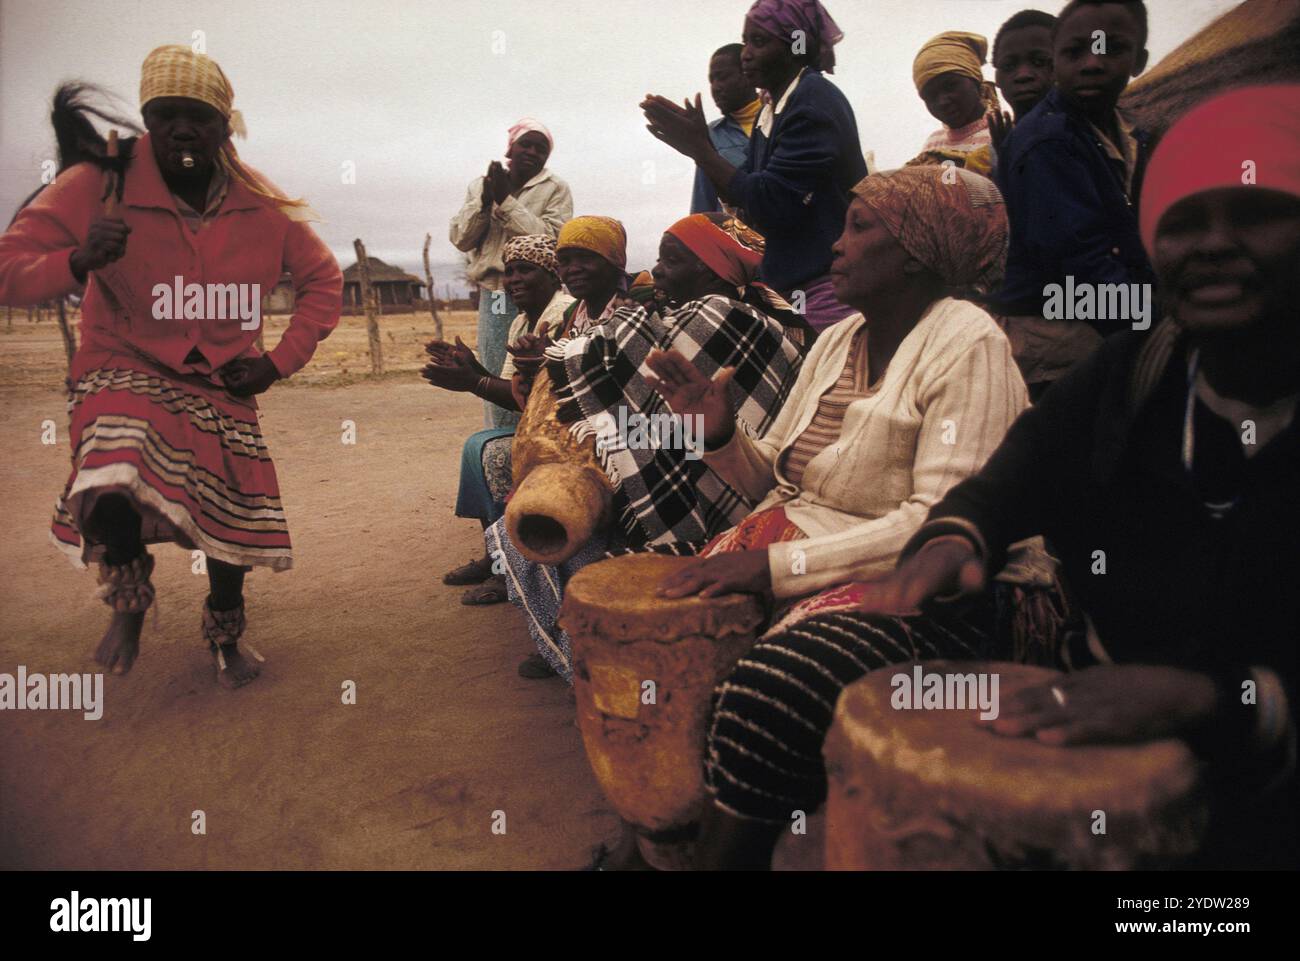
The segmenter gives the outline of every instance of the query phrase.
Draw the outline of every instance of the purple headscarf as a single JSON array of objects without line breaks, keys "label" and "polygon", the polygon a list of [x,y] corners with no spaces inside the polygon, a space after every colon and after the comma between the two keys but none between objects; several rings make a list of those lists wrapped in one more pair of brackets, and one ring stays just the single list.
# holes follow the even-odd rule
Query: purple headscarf
[{"label": "purple headscarf", "polygon": [[825,7],[817,0],[755,0],[746,17],[766,32],[785,40],[791,40],[795,31],[802,31],[810,43],[815,43],[819,51],[818,68],[827,73],[834,73],[835,58],[833,46],[842,40],[844,35]]}]

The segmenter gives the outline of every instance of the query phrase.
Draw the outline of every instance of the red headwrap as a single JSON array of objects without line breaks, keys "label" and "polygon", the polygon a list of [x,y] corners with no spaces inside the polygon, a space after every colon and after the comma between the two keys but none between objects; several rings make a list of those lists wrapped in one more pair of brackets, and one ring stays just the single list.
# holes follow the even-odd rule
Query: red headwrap
[{"label": "red headwrap", "polygon": [[690,249],[705,265],[726,282],[739,288],[750,284],[754,281],[763,256],[764,238],[734,217],[727,217],[718,224],[706,214],[693,214],[674,223],[666,232],[674,236]]},{"label": "red headwrap", "polygon": [[1191,109],[1170,128],[1151,158],[1143,184],[1140,215],[1141,236],[1148,252],[1154,257],[1155,238],[1160,219],[1177,201],[1215,188],[1253,186],[1280,191],[1300,198],[1300,83],[1241,87],[1213,98]]}]

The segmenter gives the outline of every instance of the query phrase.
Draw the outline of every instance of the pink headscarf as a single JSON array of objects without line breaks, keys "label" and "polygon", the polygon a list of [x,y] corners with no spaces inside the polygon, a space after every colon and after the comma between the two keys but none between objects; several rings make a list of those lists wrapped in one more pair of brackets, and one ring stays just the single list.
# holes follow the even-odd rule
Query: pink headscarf
[{"label": "pink headscarf", "polygon": [[550,150],[553,151],[554,143],[551,133],[543,124],[531,117],[523,117],[516,124],[509,128],[508,137],[507,153],[521,136],[529,132],[539,132],[546,138]]},{"label": "pink headscarf", "polygon": [[835,59],[833,46],[842,40],[844,35],[825,7],[817,0],[756,0],[745,17],[767,32],[783,40],[790,41],[795,31],[801,31],[811,46],[814,42],[819,50],[818,68],[827,73],[834,73]]}]

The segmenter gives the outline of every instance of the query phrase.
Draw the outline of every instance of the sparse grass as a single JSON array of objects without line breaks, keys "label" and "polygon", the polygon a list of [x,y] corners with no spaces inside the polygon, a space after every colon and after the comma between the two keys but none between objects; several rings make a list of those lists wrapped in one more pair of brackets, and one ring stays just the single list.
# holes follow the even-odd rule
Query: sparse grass
[{"label": "sparse grass", "polygon": [[[379,318],[385,374],[372,376],[365,316],[342,316],[336,329],[320,344],[307,367],[274,389],[306,384],[340,387],[382,379],[403,380],[416,377],[426,361],[424,345],[435,336],[432,315],[426,312],[384,315]],[[12,331],[8,330],[0,311],[0,367],[0,389],[15,387],[40,387],[62,390],[67,368],[58,324],[50,314],[40,323],[29,323],[25,311],[14,310]],[[445,338],[454,342],[456,335],[473,348],[476,344],[477,314],[470,311],[442,312]],[[288,315],[265,316],[265,344],[269,350],[278,343],[290,319]],[[68,317],[75,330],[80,318],[76,311]]]}]

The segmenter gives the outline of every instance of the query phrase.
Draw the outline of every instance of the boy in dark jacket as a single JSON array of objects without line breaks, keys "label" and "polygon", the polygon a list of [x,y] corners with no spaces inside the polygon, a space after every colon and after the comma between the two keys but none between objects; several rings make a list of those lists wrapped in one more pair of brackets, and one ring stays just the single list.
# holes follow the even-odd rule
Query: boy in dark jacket
[{"label": "boy in dark jacket", "polygon": [[997,173],[1012,227],[1005,282],[997,304],[1033,398],[1094,350],[1104,336],[1126,328],[1145,329],[1151,322],[1153,275],[1140,239],[1135,205],[1146,159],[1146,142],[1116,108],[1126,84],[1147,66],[1147,15],[1141,0],[1072,0],[1058,18],[1053,39],[1055,89],[1014,127],[1004,146]]}]

